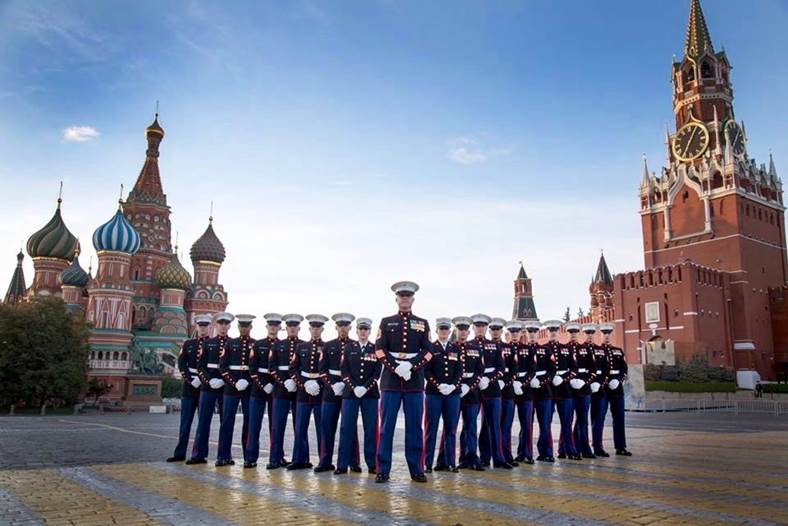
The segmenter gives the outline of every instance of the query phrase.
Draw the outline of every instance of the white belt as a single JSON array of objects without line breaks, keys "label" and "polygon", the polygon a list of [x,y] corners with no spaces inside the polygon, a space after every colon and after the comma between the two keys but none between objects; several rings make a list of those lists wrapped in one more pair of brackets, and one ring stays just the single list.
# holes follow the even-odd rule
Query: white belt
[{"label": "white belt", "polygon": [[466,372],[464,373],[463,374],[463,378],[472,378],[474,375],[474,373],[470,373]]},{"label": "white belt", "polygon": [[495,367],[488,367],[484,369],[484,373],[490,373],[495,371]]},{"label": "white belt", "polygon": [[395,359],[404,360],[409,360],[417,356],[419,354],[417,353],[388,353],[391,354]]},{"label": "white belt", "polygon": [[507,366],[504,370],[504,372],[508,373],[509,372],[509,368]]},{"label": "white belt", "polygon": [[318,373],[301,372],[301,376],[305,377],[306,378],[315,379],[320,377],[320,374]]},{"label": "white belt", "polygon": [[540,376],[545,375],[547,371],[543,370],[541,371],[537,371],[535,374],[536,377]]},{"label": "white belt", "polygon": [[596,370],[596,374],[601,374],[602,372],[602,370]]},{"label": "white belt", "polygon": [[264,368],[260,367],[259,369],[258,367],[258,372],[263,373],[269,373],[269,369],[268,368]]},{"label": "white belt", "polygon": [[197,369],[193,368],[188,368],[188,371],[191,373],[197,374],[199,371]]},{"label": "white belt", "polygon": [[614,374],[619,374],[620,371],[618,370],[609,370],[609,374],[616,375]]},{"label": "white belt", "polygon": [[280,371],[287,371],[289,370],[289,366],[281,366],[281,365],[276,368]]},{"label": "white belt", "polygon": [[341,376],[342,374],[340,370],[332,369],[330,369],[328,370],[329,374],[337,376]]},{"label": "white belt", "polygon": [[560,370],[555,372],[557,373],[555,374],[562,375],[568,372],[568,370]]},{"label": "white belt", "polygon": [[521,378],[526,376],[527,374],[527,372],[518,372],[517,375],[518,378]]},{"label": "white belt", "polygon": [[219,368],[219,364],[217,363],[207,363],[206,367],[209,369],[217,369]]},{"label": "white belt", "polygon": [[230,365],[228,370],[243,371],[249,370],[247,365]]},{"label": "white belt", "polygon": [[589,371],[585,368],[579,368],[578,371],[580,373],[585,373]]}]

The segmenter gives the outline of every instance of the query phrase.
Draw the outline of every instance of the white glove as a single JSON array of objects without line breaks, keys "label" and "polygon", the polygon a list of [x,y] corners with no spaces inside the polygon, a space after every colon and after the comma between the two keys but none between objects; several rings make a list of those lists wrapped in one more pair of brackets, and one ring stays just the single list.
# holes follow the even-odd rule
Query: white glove
[{"label": "white glove", "polygon": [[209,381],[210,388],[216,389],[220,388],[224,386],[224,380],[223,380],[219,378],[214,378]]},{"label": "white glove", "polygon": [[489,387],[489,383],[490,381],[488,377],[482,377],[479,384],[480,390],[484,390],[488,388]]},{"label": "white glove", "polygon": [[354,388],[354,393],[357,398],[361,398],[367,393],[368,389],[362,386],[358,386]]},{"label": "white glove", "polygon": [[309,395],[313,396],[317,396],[320,391],[320,387],[318,383],[314,380],[308,380],[304,385],[306,391]]},{"label": "white glove", "polygon": [[265,393],[270,394],[272,393],[274,389],[274,385],[270,383],[267,383],[263,388],[263,389]]},{"label": "white glove", "polygon": [[190,383],[195,388],[199,388],[201,385],[201,381],[198,377],[194,377]]},{"label": "white glove", "polygon": [[499,387],[500,389],[504,389],[505,385],[505,382],[499,379],[498,382]]},{"label": "white glove", "polygon": [[537,379],[539,378],[534,377],[530,382],[530,384],[531,388],[536,389],[540,387],[540,381]]},{"label": "white glove", "polygon": [[295,392],[297,388],[297,385],[294,380],[293,380],[289,378],[284,382],[285,389],[289,392]]},{"label": "white glove", "polygon": [[577,378],[570,379],[570,383],[571,387],[577,390],[582,389],[585,384],[586,383],[582,380]]},{"label": "white glove", "polygon": [[407,374],[409,377],[410,371],[409,362],[401,362],[395,369],[395,373],[404,379]]},{"label": "white glove", "polygon": [[402,375],[403,380],[407,382],[408,381],[411,379],[412,375],[411,371],[409,370],[408,369],[403,377]]},{"label": "white glove", "polygon": [[461,397],[463,397],[468,394],[469,390],[470,392],[470,388],[468,385],[463,383],[462,385],[461,383]]},{"label": "white glove", "polygon": [[447,396],[451,394],[456,390],[456,386],[452,384],[446,384],[446,392],[444,393],[443,394]]},{"label": "white glove", "polygon": [[341,396],[343,392],[344,388],[344,383],[342,382],[335,382],[332,386],[333,391],[336,396]]},{"label": "white glove", "polygon": [[553,378],[552,381],[553,385],[557,387],[558,386],[560,386],[563,382],[563,378],[559,375],[556,374]]},{"label": "white glove", "polygon": [[611,379],[608,384],[610,389],[612,390],[616,390],[619,386],[620,384],[619,380],[615,379]]},{"label": "white glove", "polygon": [[241,391],[243,391],[248,387],[249,383],[247,380],[242,378],[242,379],[238,380],[235,385],[236,390]]},{"label": "white glove", "polygon": [[522,382],[517,381],[513,381],[513,389],[515,394],[519,396],[524,394],[522,387]]},{"label": "white glove", "polygon": [[590,385],[591,392],[594,393],[598,392],[601,386],[598,382],[592,382]]}]

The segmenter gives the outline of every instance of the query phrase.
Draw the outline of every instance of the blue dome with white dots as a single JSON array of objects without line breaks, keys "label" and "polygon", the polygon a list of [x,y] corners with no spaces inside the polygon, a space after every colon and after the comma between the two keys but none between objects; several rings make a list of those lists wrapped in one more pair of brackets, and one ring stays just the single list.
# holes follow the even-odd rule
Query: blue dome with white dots
[{"label": "blue dome with white dots", "polygon": [[108,222],[97,228],[93,235],[93,245],[97,251],[111,251],[124,252],[134,255],[139,248],[141,241],[139,234],[126,219],[123,214],[120,208],[113,217]]}]

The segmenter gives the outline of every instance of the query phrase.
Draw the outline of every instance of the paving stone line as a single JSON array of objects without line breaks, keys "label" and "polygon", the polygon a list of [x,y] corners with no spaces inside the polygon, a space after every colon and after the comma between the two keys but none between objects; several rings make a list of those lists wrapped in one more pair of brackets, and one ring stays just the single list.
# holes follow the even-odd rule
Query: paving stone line
[{"label": "paving stone line", "polygon": [[30,509],[13,494],[0,487],[0,524],[21,525],[43,525],[44,523],[35,512]]},{"label": "paving stone line", "polygon": [[[316,513],[326,514],[345,520],[366,524],[374,523],[391,524],[393,519],[397,523],[397,519],[386,513],[380,513],[359,508],[352,508],[336,502],[328,498],[286,489],[261,481],[248,481],[203,470],[191,468],[186,466],[161,463],[151,463],[147,465],[171,474],[190,477],[201,482],[218,485],[224,488],[261,496]],[[404,524],[425,526],[429,523],[416,522],[409,518]]]},{"label": "paving stone line", "polygon": [[237,523],[227,521],[221,517],[204,510],[188,505],[176,500],[143,490],[133,485],[105,476],[85,467],[66,467],[59,470],[61,474],[97,493],[132,507],[163,523],[175,526],[187,526],[193,524],[205,524],[219,526],[233,526]]}]

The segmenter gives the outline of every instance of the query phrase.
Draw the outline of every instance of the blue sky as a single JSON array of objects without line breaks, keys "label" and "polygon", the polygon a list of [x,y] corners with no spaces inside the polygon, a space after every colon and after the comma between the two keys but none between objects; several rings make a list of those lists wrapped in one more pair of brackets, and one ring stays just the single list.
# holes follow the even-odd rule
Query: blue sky
[{"label": "blue sky", "polygon": [[[521,258],[533,280],[540,317],[559,317],[567,306],[588,308],[587,285],[602,247],[614,272],[642,267],[637,191],[644,152],[656,171],[664,158],[664,125],[672,121],[669,76],[672,54],[682,55],[688,0],[632,1],[366,2],[29,2],[0,0],[0,171],[4,192],[0,242],[0,285],[5,288],[19,243],[50,218],[60,179],[65,180],[64,216],[72,232],[84,239],[113,213],[120,185],[132,186],[146,150],[143,133],[158,100],[166,135],[159,160],[174,224],[186,249],[205,227],[210,200],[215,200],[216,229],[229,251],[222,277],[234,311],[348,311],[378,317],[393,307],[387,285],[400,278],[415,279],[425,288],[416,309],[428,317],[483,311],[505,317],[511,314],[511,283]],[[788,158],[788,59],[788,3],[780,0],[704,0],[703,7],[716,49],[724,46],[733,65],[736,116],[746,122],[750,154],[763,163],[772,147],[780,174]],[[83,142],[64,139],[65,128],[87,126],[97,133]]]}]

